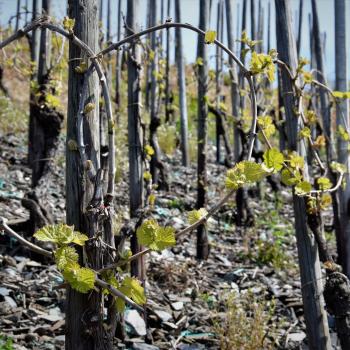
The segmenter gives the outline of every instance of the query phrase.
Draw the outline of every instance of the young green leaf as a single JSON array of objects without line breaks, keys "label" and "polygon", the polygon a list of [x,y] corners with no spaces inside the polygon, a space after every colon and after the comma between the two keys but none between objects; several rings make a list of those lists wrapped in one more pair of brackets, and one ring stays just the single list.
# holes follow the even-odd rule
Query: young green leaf
[{"label": "young green leaf", "polygon": [[236,164],[234,168],[228,170],[225,183],[227,188],[235,190],[236,189],[243,186],[245,184],[251,184],[258,181],[261,181],[268,173],[262,166],[261,164],[256,163],[252,161],[243,161]]},{"label": "young green leaf", "polygon": [[87,70],[88,69],[88,65],[87,61],[82,61],[79,65],[74,68],[76,69],[74,69],[76,73],[80,74],[84,74]]},{"label": "young green leaf", "polygon": [[216,38],[216,31],[208,30],[207,32],[206,30],[205,37],[205,42],[206,44],[210,44],[214,43],[214,42]]},{"label": "young green leaf", "polygon": [[198,221],[204,216],[208,213],[206,209],[205,208],[201,208],[198,210],[193,210],[189,212],[188,213],[188,220],[190,225],[192,225]]},{"label": "young green leaf", "polygon": [[301,129],[299,133],[300,137],[304,138],[308,138],[311,137],[311,130],[307,127],[303,127],[305,128]]},{"label": "young green leaf", "polygon": [[[144,292],[144,288],[143,288],[138,280],[134,278],[130,277],[125,277],[120,286],[118,290],[126,296],[133,300],[136,304],[142,305],[146,303],[146,297]],[[116,300],[116,307],[118,312],[120,313],[124,311],[125,307],[125,301],[122,299],[118,297]]]},{"label": "young green leaf", "polygon": [[144,150],[145,153],[147,157],[152,157],[150,156],[154,155],[155,152],[152,146],[148,145],[145,145]]},{"label": "young green leaf", "polygon": [[142,225],[137,228],[137,233],[138,243],[141,245],[148,246],[155,242],[156,238],[156,231],[159,226],[156,220],[154,219],[148,219],[150,220],[145,220],[142,224]]},{"label": "young green leaf", "polygon": [[86,293],[93,289],[95,281],[96,276],[94,271],[88,268],[80,267],[78,263],[73,262],[66,265],[66,266],[63,272],[63,276],[66,281],[71,285],[71,287],[81,293]]},{"label": "young green leaf", "polygon": [[259,116],[258,119],[258,124],[260,128],[264,133],[267,139],[268,137],[268,140],[271,136],[275,134],[276,129],[272,119],[270,116]]},{"label": "young green leaf", "polygon": [[303,196],[309,193],[312,189],[312,187],[310,183],[306,181],[302,181],[296,185],[295,188],[295,193],[299,196]]},{"label": "young green leaf", "polygon": [[144,221],[140,227],[138,228],[136,232],[139,244],[146,246],[153,250],[159,251],[171,246],[175,245],[176,242],[175,237],[175,230],[171,227],[160,227],[157,222],[157,221],[153,219],[149,219]]},{"label": "young green leaf", "polygon": [[94,271],[88,268],[83,267],[83,268],[78,269],[74,279],[73,280],[70,284],[71,284],[72,288],[76,290],[81,293],[86,293],[93,289],[94,287],[95,279],[95,275]]},{"label": "young green leaf", "polygon": [[349,99],[350,97],[350,92],[334,91],[332,93],[334,97],[339,98],[345,99]]},{"label": "young green leaf", "polygon": [[84,108],[84,114],[88,114],[89,113],[95,109],[95,104],[91,102],[90,102],[86,104]]},{"label": "young green leaf", "polygon": [[339,125],[338,128],[338,133],[340,137],[341,137],[343,141],[349,141],[350,139],[349,133],[347,131],[342,125]]},{"label": "young green leaf", "polygon": [[86,235],[76,231],[74,233],[74,237],[72,241],[72,243],[74,243],[81,246],[84,246],[86,241],[88,240],[88,237]]},{"label": "young green leaf", "polygon": [[283,154],[276,149],[277,148],[273,148],[266,151],[265,152],[263,156],[264,161],[265,165],[269,168],[272,168],[274,172],[280,171],[281,170],[283,166],[284,158]]},{"label": "young green leaf", "polygon": [[151,181],[152,177],[151,173],[148,171],[147,171],[143,173],[143,176],[144,180],[148,182],[149,181]]},{"label": "young green leaf", "polygon": [[336,172],[341,173],[345,173],[346,171],[346,166],[343,164],[333,161],[330,166],[331,166],[331,169]]},{"label": "young green leaf", "polygon": [[69,226],[65,224],[59,224],[55,225],[51,225],[45,226],[39,230],[33,236],[40,241],[43,241],[56,243],[59,245],[66,245],[71,243],[75,243],[79,245],[84,245],[85,241],[89,239],[87,236],[79,232],[75,231],[73,226]]},{"label": "young green leaf", "polygon": [[53,243],[64,244],[68,244],[72,242],[74,238],[74,228],[73,226],[69,226],[65,224],[58,224],[56,225],[51,225],[45,226],[37,231],[34,235],[34,237],[40,241],[53,242]]},{"label": "young green leaf", "polygon": [[59,248],[55,251],[54,256],[55,254],[55,260],[57,267],[61,271],[65,269],[68,264],[77,263],[78,263],[78,259],[79,257],[77,251],[72,247],[68,246],[64,246],[64,247]]},{"label": "young green leaf", "polygon": [[289,162],[291,167],[295,169],[303,169],[304,167],[304,159],[301,155],[300,157],[296,152],[294,152],[290,154]]},{"label": "young green leaf", "polygon": [[45,95],[45,103],[48,108],[50,108],[54,109],[59,107],[60,105],[60,99],[56,96],[49,93]]},{"label": "young green leaf", "polygon": [[[176,244],[175,236],[175,232],[174,228],[170,227],[160,227],[157,229],[156,236],[155,249],[153,250],[163,250],[167,248]],[[152,249],[152,246],[149,247]]]},{"label": "young green leaf", "polygon": [[292,186],[298,184],[300,181],[301,183],[302,178],[298,170],[293,170],[291,171],[290,169],[284,168],[281,173],[281,182],[287,186]]},{"label": "young green leaf", "polygon": [[330,189],[332,187],[332,183],[331,182],[328,178],[324,177],[319,177],[321,178],[317,179],[317,183],[319,187],[319,189],[323,191],[326,190]]},{"label": "young green leaf", "polygon": [[64,29],[65,29],[70,32],[73,32],[73,30],[75,23],[75,19],[67,17],[66,15],[63,20],[63,25]]}]

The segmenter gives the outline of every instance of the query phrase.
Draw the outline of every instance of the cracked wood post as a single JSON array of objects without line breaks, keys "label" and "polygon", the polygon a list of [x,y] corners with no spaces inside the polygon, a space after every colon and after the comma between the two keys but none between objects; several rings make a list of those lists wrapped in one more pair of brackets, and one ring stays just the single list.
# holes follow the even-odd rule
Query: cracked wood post
[{"label": "cracked wood post", "polygon": [[[230,56],[229,60],[231,84],[231,91],[230,89],[231,96],[231,104],[232,114],[235,119],[239,119],[239,106],[240,102],[239,87],[237,71],[236,65]],[[232,19],[232,15],[231,0],[226,0],[225,4],[226,6],[226,16],[227,34],[228,46],[231,51],[234,51],[234,37]],[[236,125],[234,125],[234,147],[235,157],[234,161],[238,161],[239,157],[241,141],[239,131]]]},{"label": "cracked wood post", "polygon": [[[78,230],[87,234],[90,238],[96,235],[99,228],[97,222],[99,215],[98,209],[101,202],[96,207],[91,204],[95,187],[88,177],[77,151],[68,147],[70,140],[77,142],[77,117],[79,109],[79,103],[84,81],[84,75],[76,73],[74,69],[79,63],[76,58],[85,58],[84,54],[77,46],[70,44],[69,51],[68,109],[67,118],[66,182],[66,206],[67,224],[72,225]],[[66,315],[66,350],[96,350],[112,348],[112,332],[103,326],[104,310],[102,293],[95,291],[90,294],[81,294],[68,287],[67,292]],[[98,49],[98,11],[97,0],[68,0],[68,17],[75,19],[74,34],[91,48],[96,53]],[[99,112],[99,84],[96,72],[88,76],[88,93],[87,102],[95,103],[95,108],[84,117],[84,143],[86,147],[85,152],[95,170],[100,169]],[[101,268],[102,251],[93,244],[94,240],[84,248],[87,254],[83,255],[80,249],[80,264],[87,259],[92,268],[97,269]]]},{"label": "cracked wood post", "polygon": [[[168,123],[170,119],[171,111],[169,110],[173,107],[171,107],[170,94],[170,81],[169,77],[170,73],[170,33],[169,29],[167,29],[166,34],[166,59],[165,80],[165,122]],[[167,0],[167,18],[170,18],[171,10],[171,0]]]},{"label": "cracked wood post", "polygon": [[[175,51],[178,75],[179,100],[180,116],[181,138],[182,165],[188,167],[190,164],[188,142],[188,120],[187,107],[185,69],[185,64],[183,54],[182,37],[182,33],[181,28],[176,28],[175,33],[176,47],[176,51]],[[180,0],[175,0],[175,20],[177,23],[181,23],[181,13]],[[167,85],[169,88],[169,70],[166,79],[167,77]]]},{"label": "cracked wood post", "polygon": [[[331,348],[327,316],[324,305],[322,280],[322,276],[317,246],[315,241],[308,229],[305,212],[306,212],[305,199],[294,194],[293,197],[295,221],[295,227],[297,242],[304,311],[309,348],[313,350],[329,350]],[[291,26],[290,2],[287,0],[275,0],[276,13],[280,14],[276,18],[276,26],[277,48],[280,59],[288,65],[294,73],[297,63],[295,42]],[[298,150],[298,120],[294,113],[296,100],[293,95],[286,92],[293,90],[291,81],[284,69],[281,73],[283,90],[282,95],[285,109],[288,134],[287,136],[288,148],[292,150]]]},{"label": "cracked wood post", "polygon": [[[28,162],[30,166],[33,161],[34,152],[33,147],[34,118],[33,114],[34,114],[33,108],[35,100],[35,92],[30,88],[29,105],[29,117],[28,140]],[[31,34],[30,39],[30,58],[33,63],[37,66],[39,54],[39,29],[34,29]],[[39,9],[38,0],[33,0],[32,7],[32,23],[37,19],[39,13]],[[31,80],[36,80],[37,76],[37,70],[34,66],[34,70],[31,75]]]},{"label": "cracked wood post", "polygon": [[[221,60],[222,56],[221,54],[222,52],[219,47],[216,47],[215,60],[215,79],[216,99],[215,103],[218,110],[220,108],[221,96],[220,97],[221,84],[222,62]],[[221,153],[221,136],[220,119],[216,116],[215,120],[216,128],[216,162],[220,165]],[[221,20],[223,9],[223,4],[221,0],[217,4],[217,16],[216,23],[217,27],[216,29],[216,33],[217,39],[221,41]]]},{"label": "cracked wood post", "polygon": [[301,43],[302,30],[303,12],[303,0],[299,0],[299,10],[298,27],[297,45],[297,55],[298,59],[300,57]]},{"label": "cracked wood post", "polygon": [[[120,96],[121,74],[121,62],[122,64],[121,56],[121,52],[118,50],[116,54],[116,62],[115,83],[115,98],[116,108],[117,122],[119,121],[120,105]],[[121,6],[122,0],[118,0],[117,15],[118,22],[117,23],[117,40],[118,42],[121,38]]]},{"label": "cracked wood post", "polygon": [[[135,218],[138,214],[138,210],[142,209],[144,205],[144,193],[143,170],[142,153],[143,155],[143,132],[141,124],[141,117],[140,106],[141,102],[140,71],[140,49],[135,40],[130,47],[128,57],[128,132],[129,154],[129,175],[130,217]],[[127,5],[127,15],[126,19],[127,25],[127,36],[132,34],[132,31],[138,31],[139,9],[139,0],[128,0]],[[141,277],[143,266],[141,257],[131,263],[131,275]],[[140,247],[137,241],[136,232],[134,232],[131,239],[131,248],[133,255],[140,251]]]},{"label": "cracked wood post", "polygon": [[[349,170],[350,162],[347,142],[338,137],[337,144],[339,162],[346,165],[347,169],[347,173],[345,175],[346,184],[345,189],[341,187],[339,191],[340,203],[340,215],[341,235],[339,244],[341,251],[341,259],[340,263],[349,279],[350,277],[350,218],[348,209],[350,201],[350,183]],[[348,91],[347,84],[347,63],[346,40],[345,7],[345,0],[335,0],[334,7],[335,5],[335,77],[336,87],[334,88],[338,91]],[[343,126],[345,130],[349,130],[350,121],[349,118],[349,103],[346,98],[337,105],[337,126],[339,125]]]},{"label": "cracked wood post", "polygon": [[[197,187],[198,191],[196,209],[205,208],[207,204],[207,156],[206,152],[207,146],[207,121],[208,109],[205,99],[207,92],[208,70],[208,58],[206,45],[203,36],[198,36],[197,57],[202,59],[203,64],[198,66],[198,134],[197,141],[198,145],[197,162]],[[204,223],[197,228],[197,259],[207,259],[209,254],[209,249],[207,229]],[[200,0],[200,7],[199,28],[204,31],[208,30],[209,20],[209,0]]]},{"label": "cracked wood post", "polygon": [[[41,28],[40,45],[37,79],[39,96],[32,103],[31,109],[32,113],[31,115],[32,119],[31,150],[32,154],[30,157],[32,160],[31,169],[32,167],[32,186],[34,188],[44,181],[45,175],[49,174],[52,162],[55,155],[59,135],[61,130],[61,126],[64,118],[62,114],[54,108],[47,104],[45,99],[47,95],[54,94],[53,88],[50,88],[51,54],[51,33],[49,29]],[[42,0],[42,14],[50,17],[52,9],[52,4],[51,0]]]},{"label": "cracked wood post", "polygon": [[[328,167],[335,158],[335,151],[331,117],[331,111],[328,94],[326,90],[321,88],[316,89],[320,99],[320,100],[323,129],[326,140],[326,149]],[[313,29],[313,38],[314,42],[317,79],[320,82],[327,85],[325,76],[325,72],[323,58],[323,51],[320,32],[317,5],[315,0],[311,0],[312,7]],[[346,243],[343,238],[345,234],[342,227],[340,214],[341,210],[340,205],[339,192],[332,192],[333,224],[335,229],[339,259],[343,267],[347,269],[345,266],[346,256]],[[334,172],[330,170],[329,175],[330,180],[334,183],[336,182],[336,176]]]}]

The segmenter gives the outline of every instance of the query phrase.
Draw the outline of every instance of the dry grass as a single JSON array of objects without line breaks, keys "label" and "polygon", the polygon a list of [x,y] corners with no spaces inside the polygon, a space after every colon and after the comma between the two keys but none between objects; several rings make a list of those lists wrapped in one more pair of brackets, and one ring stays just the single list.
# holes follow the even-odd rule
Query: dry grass
[{"label": "dry grass", "polygon": [[224,304],[224,308],[223,312],[216,315],[214,323],[214,332],[216,333],[220,343],[220,349],[225,350],[257,350],[262,349],[266,350],[273,349],[273,342],[270,337],[276,332],[275,326],[271,325],[270,321],[274,311],[274,303],[265,301],[258,300],[251,292],[244,294],[230,294]]}]

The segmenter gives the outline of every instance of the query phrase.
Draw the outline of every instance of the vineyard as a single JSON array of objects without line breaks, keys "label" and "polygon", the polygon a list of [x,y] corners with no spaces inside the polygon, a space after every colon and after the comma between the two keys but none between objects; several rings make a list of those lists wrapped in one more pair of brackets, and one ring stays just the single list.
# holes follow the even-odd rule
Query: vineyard
[{"label": "vineyard", "polygon": [[[349,4],[344,0],[93,0],[44,1],[3,0],[0,9],[0,350],[25,349],[107,350],[112,349],[155,350],[159,349],[202,350],[308,349],[313,350],[350,349],[350,211],[349,154],[350,130],[346,19]],[[327,39],[334,43],[334,57],[329,56]],[[321,21],[332,16],[328,24]]]}]

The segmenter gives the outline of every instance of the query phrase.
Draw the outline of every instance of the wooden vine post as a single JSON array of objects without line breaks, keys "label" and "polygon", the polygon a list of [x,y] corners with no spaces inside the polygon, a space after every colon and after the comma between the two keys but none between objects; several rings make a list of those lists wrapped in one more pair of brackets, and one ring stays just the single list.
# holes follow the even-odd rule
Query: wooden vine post
[{"label": "wooden vine post", "polygon": [[[317,350],[331,349],[327,316],[324,306],[322,279],[320,264],[317,246],[315,241],[307,226],[305,199],[294,194],[293,198],[295,221],[295,230],[296,234],[301,280],[301,285],[308,342],[310,349]],[[289,66],[292,72],[295,72],[297,62],[296,55],[296,48],[291,25],[290,2],[287,0],[275,0],[276,13],[280,14],[276,18],[276,26],[277,50],[279,54],[279,58]],[[289,150],[297,151],[300,146],[298,142],[299,121],[294,112],[296,107],[296,102],[294,94],[288,92],[294,91],[290,77],[284,69],[281,73],[282,83],[282,95],[286,116],[286,125],[288,132],[287,144]]]},{"label": "wooden vine post", "polygon": [[[347,166],[346,180],[346,184],[345,188],[340,188],[339,192],[340,202],[340,216],[341,236],[339,237],[338,254],[342,257],[340,262],[348,278],[350,277],[350,222],[349,209],[348,211],[350,200],[350,183],[349,170],[350,162],[348,148],[348,142],[339,137],[337,141],[338,159],[339,162]],[[345,0],[335,0],[335,52],[336,90],[345,92],[348,91],[347,84],[347,62],[346,39],[345,4]],[[349,130],[350,123],[349,116],[349,103],[346,99],[337,105],[337,127],[342,126],[345,130]],[[339,247],[341,250],[339,253]]]},{"label": "wooden vine post", "polygon": [[[208,108],[205,99],[207,92],[208,66],[207,48],[203,36],[198,36],[197,59],[201,59],[201,64],[198,65],[198,136],[197,140],[198,144],[197,163],[197,185],[198,189],[197,200],[197,209],[199,209],[206,206],[207,202],[207,156],[206,152],[207,144],[207,120]],[[207,230],[205,225],[200,225],[197,230],[197,259],[207,259],[209,254],[209,248]],[[199,29],[205,31],[208,29],[209,21],[209,0],[200,0],[200,10]]]},{"label": "wooden vine post", "polygon": [[[178,75],[179,98],[180,116],[181,138],[182,165],[187,167],[190,165],[188,139],[188,122],[187,105],[186,90],[185,67],[185,63],[183,55],[182,36],[181,28],[176,28],[175,32],[176,46],[176,53],[175,53],[177,65]],[[181,15],[180,0],[175,0],[175,20],[177,23],[181,23]],[[168,73],[166,78],[169,79]]]},{"label": "wooden vine post", "polygon": [[[102,266],[102,256],[105,252],[98,245],[97,234],[102,232],[102,239],[105,239],[104,231],[101,225],[101,216],[100,209],[103,204],[101,196],[100,146],[99,129],[99,82],[96,73],[78,74],[75,69],[86,56],[82,50],[70,42],[69,53],[69,63],[68,100],[67,127],[66,176],[66,188],[67,224],[74,225],[75,229],[85,233],[92,241],[85,246],[86,255],[80,250],[80,263],[86,262],[90,266],[98,271]],[[109,328],[103,326],[104,312],[103,296],[101,291],[94,291],[89,294],[81,294],[68,286],[67,291],[66,318],[66,350],[91,350],[112,349],[112,339],[113,327]],[[98,49],[98,11],[97,0],[86,1],[80,0],[68,0],[68,17],[75,20],[73,31],[75,35],[96,53]],[[84,104],[91,103],[93,108],[83,116],[83,136],[87,160],[84,165],[77,150],[78,138],[77,118],[79,118],[83,87],[87,82],[87,95]],[[97,171],[94,181],[86,174],[93,170]]]},{"label": "wooden vine post", "polygon": [[[130,217],[135,218],[138,214],[138,210],[142,209],[144,204],[144,197],[143,164],[142,160],[143,148],[143,132],[141,124],[140,105],[141,107],[140,68],[140,48],[135,39],[131,44],[128,56],[128,129],[129,154],[129,175]],[[128,30],[127,35],[131,35],[133,31],[138,31],[138,26],[139,14],[138,12],[139,4],[138,0],[130,0],[127,4],[127,24]],[[131,263],[131,271],[133,276],[141,276],[143,267],[142,259],[137,259]],[[135,232],[131,239],[131,247],[133,254],[137,253],[140,249]]]}]

